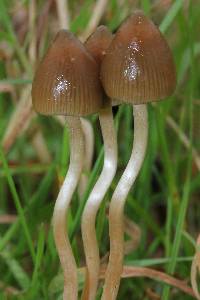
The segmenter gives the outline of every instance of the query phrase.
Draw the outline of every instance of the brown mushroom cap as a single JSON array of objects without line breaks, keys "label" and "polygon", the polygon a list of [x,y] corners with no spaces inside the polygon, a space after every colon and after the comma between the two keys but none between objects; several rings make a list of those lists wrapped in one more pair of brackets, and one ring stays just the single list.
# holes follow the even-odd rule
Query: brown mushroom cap
[{"label": "brown mushroom cap", "polygon": [[123,23],[117,32],[102,62],[101,69],[101,78],[105,91],[109,97],[114,98],[126,103],[139,104],[160,100],[172,94],[175,88],[176,82],[176,73],[171,51],[165,39],[162,35],[157,27],[140,11],[136,11]]},{"label": "brown mushroom cap", "polygon": [[99,66],[103,58],[106,53],[107,48],[108,48],[112,41],[113,37],[112,33],[109,30],[106,26],[102,25],[98,27],[97,28],[94,33],[92,33],[86,41],[85,44],[85,46],[87,49],[92,55],[96,61]]},{"label": "brown mushroom cap", "polygon": [[64,115],[82,116],[98,112],[102,105],[102,90],[99,78],[99,72],[97,64],[93,58],[80,41],[71,33],[65,30],[58,31],[58,33],[43,60],[40,64],[34,78],[32,86],[32,97],[33,105],[36,111],[42,114],[49,115],[57,114]]}]

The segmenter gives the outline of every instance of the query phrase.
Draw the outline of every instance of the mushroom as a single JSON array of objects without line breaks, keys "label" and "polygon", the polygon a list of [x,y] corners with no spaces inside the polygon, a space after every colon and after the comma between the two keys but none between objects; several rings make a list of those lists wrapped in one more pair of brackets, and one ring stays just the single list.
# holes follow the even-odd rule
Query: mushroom
[{"label": "mushroom", "polygon": [[66,121],[70,135],[70,163],[68,171],[57,198],[55,205],[53,217],[53,228],[55,241],[64,274],[64,293],[63,298],[68,300],[72,299],[74,300],[78,298],[78,289],[77,268],[67,233],[66,224],[66,216],[72,196],[78,183],[81,173],[84,157],[84,143],[80,117],[90,114],[98,112],[102,104],[102,89],[100,84],[98,67],[94,59],[86,49],[83,44],[68,31],[62,30],[58,33],[43,60],[39,66],[33,81],[32,90],[32,95],[33,105],[36,111],[45,115],[62,115],[66,116]]},{"label": "mushroom", "polygon": [[157,27],[140,11],[136,11],[121,25],[109,47],[107,50],[101,65],[101,80],[106,93],[109,97],[115,99],[115,104],[125,103],[129,103],[133,104],[134,125],[134,140],[132,152],[130,159],[123,174],[118,183],[111,200],[109,212],[110,257],[105,277],[105,281],[102,298],[111,300],[116,298],[118,292],[123,263],[124,226],[123,221],[123,214],[126,198],[138,174],[145,156],[148,132],[147,103],[165,98],[173,93],[176,83],[175,67],[169,46]]},{"label": "mushroom", "polygon": [[[85,206],[82,217],[82,221],[81,225],[84,248],[86,259],[86,264],[87,270],[85,284],[82,296],[82,299],[90,300],[95,299],[95,297],[98,285],[100,265],[99,251],[95,228],[96,215],[104,197],[111,183],[116,172],[117,164],[117,145],[116,136],[113,119],[111,101],[105,96],[105,100],[104,107],[99,112],[99,117],[101,129],[103,137],[104,149],[105,152],[104,157],[104,164],[100,175],[93,189],[90,194]],[[85,44],[86,47],[97,61],[100,71],[100,63],[113,37],[109,30],[104,26],[99,26],[93,34],[88,39]]]}]

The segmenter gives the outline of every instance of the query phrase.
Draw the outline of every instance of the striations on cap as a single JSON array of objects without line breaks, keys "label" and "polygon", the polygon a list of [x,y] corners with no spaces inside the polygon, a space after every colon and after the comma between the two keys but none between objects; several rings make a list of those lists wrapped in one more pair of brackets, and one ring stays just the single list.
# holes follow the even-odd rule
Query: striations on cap
[{"label": "striations on cap", "polygon": [[102,60],[106,53],[107,48],[108,48],[112,41],[113,37],[112,33],[109,30],[106,26],[102,25],[101,25],[94,31],[96,32],[92,33],[86,41],[85,44],[85,46],[87,49],[92,55],[97,62],[99,66]]},{"label": "striations on cap", "polygon": [[98,65],[82,43],[71,33],[65,30],[61,30],[57,34],[53,42],[39,66],[35,75],[32,86],[32,99],[34,109],[38,112],[45,115],[52,115],[56,114],[65,115],[82,116],[98,112],[102,105],[102,89],[99,77],[99,72]]},{"label": "striations on cap", "polygon": [[109,47],[101,65],[101,78],[105,91],[109,97],[119,99],[119,103],[124,102],[135,104],[140,104],[152,101],[157,101],[166,97],[172,94],[176,85],[176,76],[175,67],[171,51],[165,39],[156,26],[140,11],[136,11],[121,25]]}]

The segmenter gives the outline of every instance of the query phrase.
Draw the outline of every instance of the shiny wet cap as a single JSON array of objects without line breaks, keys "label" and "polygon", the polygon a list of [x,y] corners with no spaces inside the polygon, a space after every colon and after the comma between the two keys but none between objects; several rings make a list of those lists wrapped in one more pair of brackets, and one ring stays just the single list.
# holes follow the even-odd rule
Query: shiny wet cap
[{"label": "shiny wet cap", "polygon": [[101,65],[101,78],[105,91],[110,98],[119,99],[118,104],[125,102],[135,104],[142,104],[162,99],[172,94],[176,85],[176,76],[175,67],[171,51],[165,39],[157,27],[141,11],[136,11],[121,25],[109,47]]},{"label": "shiny wet cap", "polygon": [[71,33],[65,30],[61,30],[57,34],[47,53],[37,69],[32,86],[32,98],[34,109],[38,112],[45,115],[52,115],[56,114],[61,115],[82,116],[98,112],[102,105],[102,90],[99,78],[99,72],[98,65],[82,43]]}]

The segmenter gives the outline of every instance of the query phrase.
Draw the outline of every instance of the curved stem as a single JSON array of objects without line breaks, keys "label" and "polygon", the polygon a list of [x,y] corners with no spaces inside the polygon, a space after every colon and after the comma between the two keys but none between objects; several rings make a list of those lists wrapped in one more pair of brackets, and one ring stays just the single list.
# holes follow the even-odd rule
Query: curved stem
[{"label": "curved stem", "polygon": [[83,135],[82,131],[80,118],[76,117],[67,117],[66,120],[69,129],[70,135],[70,163],[68,171],[60,191],[57,198],[54,210],[53,219],[53,224],[54,236],[56,245],[64,274],[64,293],[63,300],[78,300],[78,289],[77,268],[76,264],[70,244],[67,232],[66,225],[66,216],[69,206],[70,202],[79,180],[82,168],[84,149]]},{"label": "curved stem", "polygon": [[119,287],[120,282],[120,278],[122,271],[123,267],[124,247],[124,230],[123,215],[126,198],[139,172],[145,156],[146,147],[147,143],[148,129],[148,125],[147,110],[146,105],[135,105],[133,113],[134,117],[134,140],[132,152],[130,159],[123,174],[118,183],[111,200],[109,212],[109,224],[110,246],[110,253],[108,266],[106,271],[105,280],[104,290],[103,291],[102,300],[108,300],[116,299]]},{"label": "curved stem", "polygon": [[[123,266],[123,271],[121,275],[121,278],[131,278],[142,277],[151,279],[166,283],[167,284],[177,288],[189,295],[194,296],[195,295],[191,287],[188,286],[186,281],[185,280],[181,280],[167,274],[158,270],[153,269],[145,267],[124,266]],[[100,278],[104,278],[104,268],[103,265],[100,271]]]},{"label": "curved stem", "polygon": [[116,135],[114,127],[112,111],[110,104],[105,108],[101,109],[99,116],[103,138],[105,155],[104,153],[104,163],[102,171],[99,178],[96,183],[88,199],[83,213],[82,220],[82,225],[81,223],[83,241],[86,259],[87,272],[86,281],[82,297],[82,299],[90,300],[95,299],[96,291],[97,291],[99,275],[100,265],[99,251],[95,228],[96,215],[102,201],[111,183],[116,172],[117,164],[117,148]]}]

